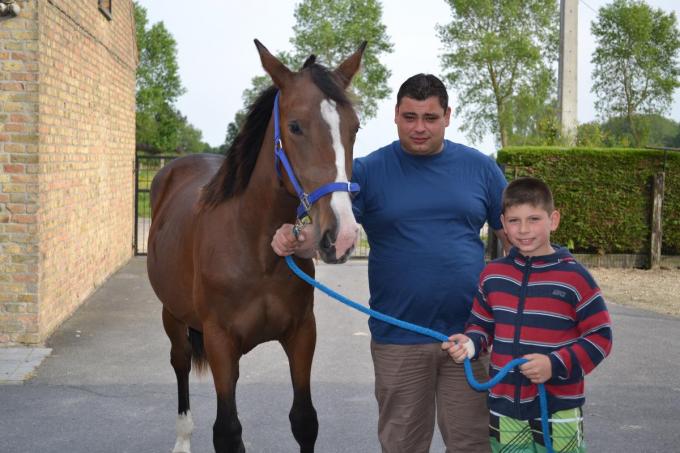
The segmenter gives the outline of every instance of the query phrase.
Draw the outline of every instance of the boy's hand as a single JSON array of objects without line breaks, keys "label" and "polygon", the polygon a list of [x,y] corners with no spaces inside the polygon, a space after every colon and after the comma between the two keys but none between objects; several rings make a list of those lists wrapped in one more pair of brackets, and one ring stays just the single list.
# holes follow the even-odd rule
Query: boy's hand
[{"label": "boy's hand", "polygon": [[527,354],[523,358],[529,360],[527,363],[520,365],[519,369],[523,375],[529,379],[533,384],[542,384],[549,380],[552,376],[552,367],[550,359],[548,355],[540,354]]},{"label": "boy's hand", "polygon": [[443,342],[441,348],[446,350],[456,363],[463,363],[466,358],[472,358],[475,353],[475,347],[468,337],[462,334],[455,334],[450,336],[448,342]]}]

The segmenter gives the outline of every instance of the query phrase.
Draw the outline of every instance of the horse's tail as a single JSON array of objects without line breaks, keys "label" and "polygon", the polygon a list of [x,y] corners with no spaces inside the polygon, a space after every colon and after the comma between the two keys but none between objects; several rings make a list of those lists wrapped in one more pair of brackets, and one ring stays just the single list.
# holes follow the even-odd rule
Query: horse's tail
[{"label": "horse's tail", "polygon": [[205,351],[203,339],[203,333],[190,327],[188,335],[192,350],[191,358],[193,368],[198,375],[202,375],[209,369],[209,365]]}]

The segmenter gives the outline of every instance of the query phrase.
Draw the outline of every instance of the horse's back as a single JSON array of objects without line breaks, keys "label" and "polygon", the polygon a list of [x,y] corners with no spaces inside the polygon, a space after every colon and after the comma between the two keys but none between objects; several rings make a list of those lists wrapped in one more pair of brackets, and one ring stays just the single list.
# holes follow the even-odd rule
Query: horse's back
[{"label": "horse's back", "polygon": [[152,214],[157,213],[163,200],[177,191],[189,185],[198,184],[202,187],[203,185],[207,184],[220,167],[224,161],[224,156],[213,154],[193,154],[173,160],[162,168],[154,177],[150,189],[150,199]]},{"label": "horse's back", "polygon": [[161,169],[153,179],[150,190],[150,198],[152,213],[152,222],[149,232],[147,266],[150,282],[159,299],[178,318],[186,318],[192,310],[190,303],[193,279],[193,229],[199,209],[201,191],[219,169],[224,161],[224,156],[209,154],[195,154],[175,159]]}]

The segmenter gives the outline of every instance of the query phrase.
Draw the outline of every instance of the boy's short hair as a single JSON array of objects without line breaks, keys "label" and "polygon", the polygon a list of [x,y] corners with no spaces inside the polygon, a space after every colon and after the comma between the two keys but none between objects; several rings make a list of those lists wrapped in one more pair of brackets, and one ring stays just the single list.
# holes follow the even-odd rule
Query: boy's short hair
[{"label": "boy's short hair", "polygon": [[546,183],[539,179],[532,177],[521,177],[510,182],[503,192],[502,201],[502,209],[504,214],[508,208],[519,205],[527,204],[544,209],[550,214],[555,210],[553,197],[550,189]]},{"label": "boy's short hair", "polygon": [[423,101],[432,96],[437,96],[440,105],[445,112],[448,107],[448,94],[445,86],[442,81],[432,74],[427,74],[421,73],[410,77],[401,86],[397,95],[397,106],[399,106],[402,99],[405,96],[419,101]]}]

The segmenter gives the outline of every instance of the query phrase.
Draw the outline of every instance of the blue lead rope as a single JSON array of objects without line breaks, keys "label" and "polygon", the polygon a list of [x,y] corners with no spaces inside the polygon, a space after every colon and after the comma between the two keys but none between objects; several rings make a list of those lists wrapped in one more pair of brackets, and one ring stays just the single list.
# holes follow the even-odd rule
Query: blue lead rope
[{"label": "blue lead rope", "polygon": [[[448,336],[434,330],[410,323],[379,312],[351,300],[320,283],[303,272],[297,265],[290,255],[285,257],[288,266],[298,277],[312,286],[319,289],[331,297],[348,306],[379,320],[407,330],[431,337],[442,342],[450,341]],[[514,368],[528,361],[527,359],[521,358],[514,359],[507,364],[491,379],[485,383],[480,383],[475,380],[469,358],[466,358],[464,364],[465,374],[470,386],[477,391],[485,391],[495,386]],[[548,453],[554,453],[551,440],[549,428],[547,397],[544,384],[538,384],[539,399],[541,412],[541,422],[545,446]]]}]

